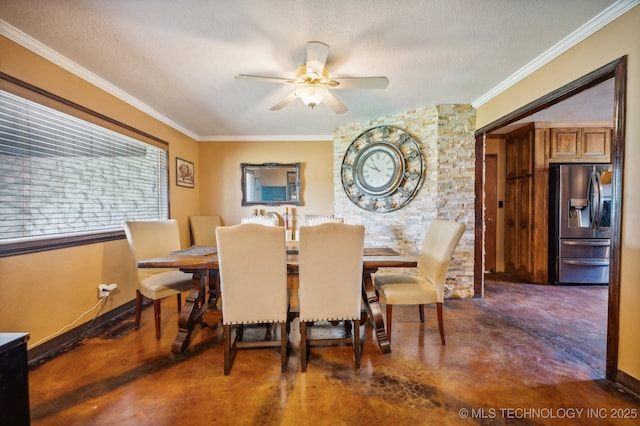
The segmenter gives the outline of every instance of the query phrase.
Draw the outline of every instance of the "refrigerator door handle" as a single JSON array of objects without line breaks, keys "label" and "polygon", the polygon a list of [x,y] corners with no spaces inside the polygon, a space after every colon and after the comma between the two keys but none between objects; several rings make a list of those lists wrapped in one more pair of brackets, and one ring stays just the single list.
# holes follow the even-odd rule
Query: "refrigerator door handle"
[{"label": "refrigerator door handle", "polygon": [[573,265],[588,266],[607,266],[610,264],[609,260],[576,260],[562,259],[561,262],[565,264]]},{"label": "refrigerator door handle", "polygon": [[592,241],[586,240],[588,241],[561,241],[561,244],[571,246],[609,246],[610,244],[608,240],[606,241]]},{"label": "refrigerator door handle", "polygon": [[588,185],[587,194],[589,202],[589,214],[590,226],[595,229],[598,228],[601,220],[600,216],[602,213],[603,202],[602,195],[602,189],[599,174],[595,171],[591,173]]}]

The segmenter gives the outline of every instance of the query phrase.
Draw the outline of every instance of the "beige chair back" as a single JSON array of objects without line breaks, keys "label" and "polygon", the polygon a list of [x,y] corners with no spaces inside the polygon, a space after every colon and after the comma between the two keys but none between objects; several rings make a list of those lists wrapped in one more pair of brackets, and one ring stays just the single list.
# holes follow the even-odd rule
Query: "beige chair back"
[{"label": "beige chair back", "polygon": [[245,217],[241,219],[241,224],[247,224],[251,223],[255,224],[259,224],[267,226],[278,226],[279,220],[277,216],[268,216],[261,215],[255,216]]},{"label": "beige chair back", "polygon": [[[178,223],[174,218],[169,220],[151,221],[124,221],[124,228],[130,248],[136,261],[158,257],[165,256],[169,253],[181,249],[180,237]],[[138,277],[139,281],[154,275],[173,270],[166,268],[138,268]]]},{"label": "beige chair back", "polygon": [[432,221],[428,229],[423,245],[422,252],[418,260],[418,272],[422,276],[435,287],[437,295],[437,301],[442,303],[444,296],[444,286],[447,270],[454,251],[465,230],[464,224],[457,222],[436,219]]},{"label": "beige chair back", "polygon": [[305,215],[305,224],[308,226],[312,226],[324,223],[333,222],[343,223],[344,219],[341,217],[337,217],[333,215]]},{"label": "beige chair back", "polygon": [[212,215],[210,216],[189,216],[189,221],[191,233],[192,241],[194,245],[207,246],[217,246],[215,230],[217,227],[222,225],[220,215]]},{"label": "beige chair back", "polygon": [[364,226],[332,222],[311,226],[300,227],[299,259],[299,288],[298,292],[300,316],[300,321],[318,321],[329,320],[334,321],[359,319],[361,314],[362,267],[364,244]]},{"label": "beige chair back", "polygon": [[217,238],[223,315],[223,324],[237,324],[283,322],[287,321],[288,311],[287,263],[284,227],[269,227],[258,224],[251,223],[232,226],[223,226],[216,229]]}]

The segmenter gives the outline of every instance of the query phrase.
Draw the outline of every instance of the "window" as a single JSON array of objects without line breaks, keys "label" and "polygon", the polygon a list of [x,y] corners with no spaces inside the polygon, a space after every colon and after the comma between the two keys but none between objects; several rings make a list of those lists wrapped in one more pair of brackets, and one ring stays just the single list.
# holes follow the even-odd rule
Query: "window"
[{"label": "window", "polygon": [[17,252],[40,251],[33,247],[48,247],[52,239],[61,238],[76,242],[62,245],[76,245],[80,236],[115,232],[122,238],[122,220],[168,219],[168,163],[166,150],[106,128],[20,97],[5,91],[0,92],[0,255],[17,254],[12,248],[28,243],[30,249]]}]

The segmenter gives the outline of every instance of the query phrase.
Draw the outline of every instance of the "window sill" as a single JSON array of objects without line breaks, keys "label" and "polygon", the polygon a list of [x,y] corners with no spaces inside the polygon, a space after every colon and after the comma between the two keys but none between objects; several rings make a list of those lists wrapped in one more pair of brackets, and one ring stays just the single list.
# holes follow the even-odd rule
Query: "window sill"
[{"label": "window sill", "polygon": [[46,251],[104,242],[122,239],[126,238],[123,229],[117,231],[113,231],[98,233],[35,240],[20,242],[0,244],[0,258]]}]

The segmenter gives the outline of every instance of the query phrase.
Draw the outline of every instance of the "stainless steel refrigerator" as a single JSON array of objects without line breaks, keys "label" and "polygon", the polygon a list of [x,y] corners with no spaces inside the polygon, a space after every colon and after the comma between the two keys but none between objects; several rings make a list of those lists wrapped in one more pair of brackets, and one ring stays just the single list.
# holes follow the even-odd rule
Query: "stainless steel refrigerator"
[{"label": "stainless steel refrigerator", "polygon": [[549,247],[549,281],[559,284],[607,284],[609,280],[609,270],[611,226],[611,164],[560,164],[550,166],[549,173],[550,194],[549,211],[550,224]]}]

